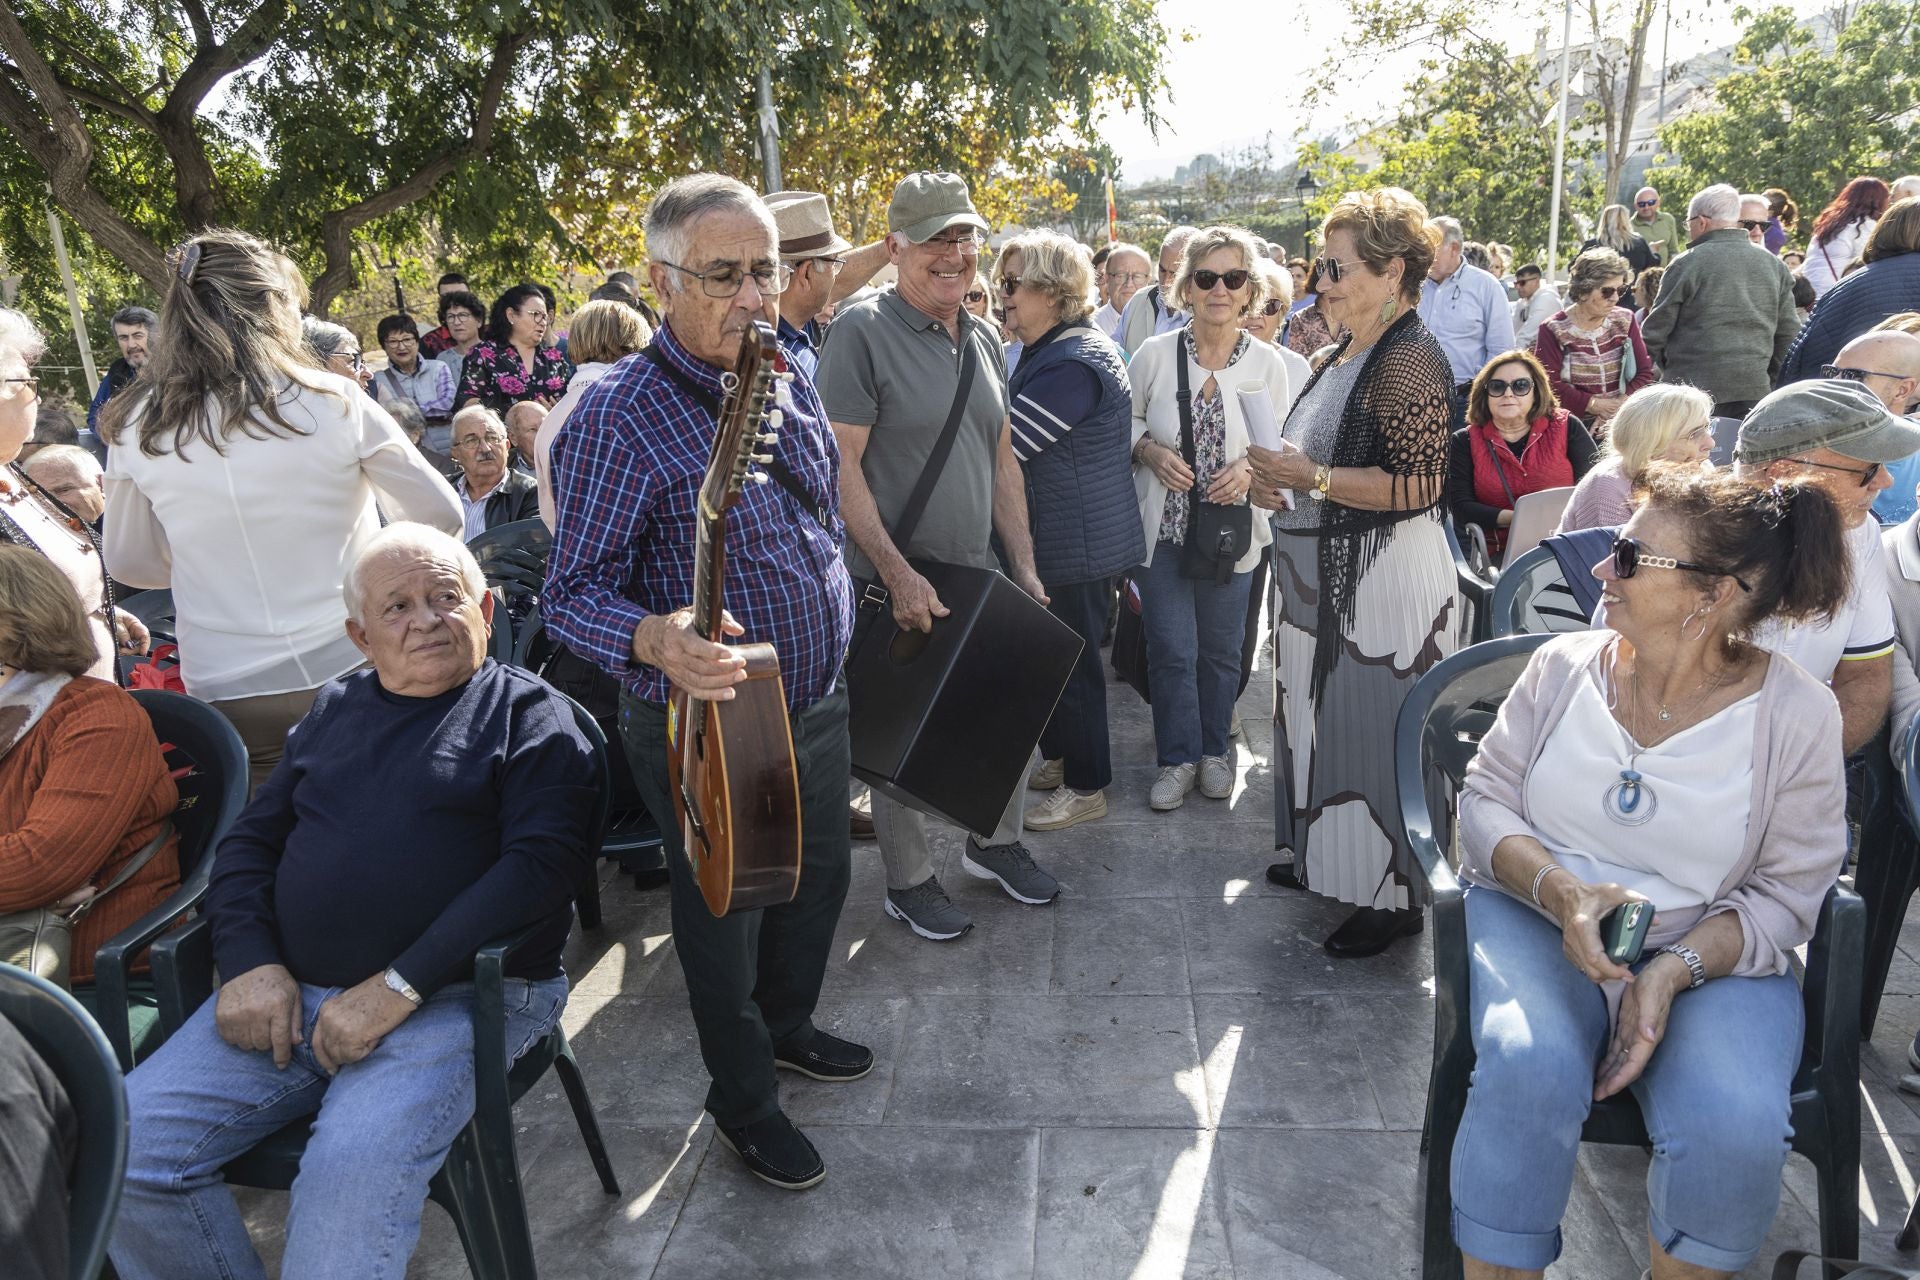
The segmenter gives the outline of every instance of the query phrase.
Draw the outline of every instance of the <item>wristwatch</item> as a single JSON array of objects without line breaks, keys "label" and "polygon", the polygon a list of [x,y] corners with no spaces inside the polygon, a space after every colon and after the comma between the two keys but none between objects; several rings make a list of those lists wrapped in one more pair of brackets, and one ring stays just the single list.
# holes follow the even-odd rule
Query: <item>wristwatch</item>
[{"label": "wristwatch", "polygon": [[1326,464],[1316,465],[1313,487],[1310,491],[1310,496],[1315,500],[1325,500],[1329,495],[1330,480],[1332,468]]},{"label": "wristwatch", "polygon": [[1704,964],[1697,952],[1683,944],[1676,943],[1660,948],[1660,952],[1674,955],[1686,965],[1691,975],[1689,990],[1696,989],[1708,981]]},{"label": "wristwatch", "polygon": [[392,967],[384,969],[383,980],[388,989],[405,998],[417,1009],[423,1004],[423,996]]}]

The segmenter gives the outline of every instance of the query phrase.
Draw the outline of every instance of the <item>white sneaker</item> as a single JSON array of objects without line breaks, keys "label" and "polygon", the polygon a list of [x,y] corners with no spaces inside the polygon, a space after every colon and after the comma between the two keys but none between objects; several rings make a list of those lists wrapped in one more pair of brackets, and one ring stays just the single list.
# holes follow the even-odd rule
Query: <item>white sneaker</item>
[{"label": "white sneaker", "polygon": [[1198,774],[1199,789],[1204,796],[1216,799],[1230,798],[1235,780],[1235,770],[1230,758],[1219,756],[1203,756],[1199,763]]},{"label": "white sneaker", "polygon": [[1192,763],[1161,767],[1159,775],[1150,792],[1150,806],[1153,810],[1163,812],[1177,809],[1183,804],[1185,796],[1195,786],[1196,766]]},{"label": "white sneaker", "polygon": [[1025,828],[1030,831],[1047,831],[1064,829],[1082,822],[1096,820],[1107,816],[1107,805],[1103,790],[1083,795],[1063,785],[1048,793],[1046,797],[1026,810],[1024,818]]},{"label": "white sneaker", "polygon": [[1064,779],[1064,758],[1044,760],[1040,766],[1032,770],[1029,775],[1027,785],[1029,789],[1040,791],[1051,791],[1062,786]]}]

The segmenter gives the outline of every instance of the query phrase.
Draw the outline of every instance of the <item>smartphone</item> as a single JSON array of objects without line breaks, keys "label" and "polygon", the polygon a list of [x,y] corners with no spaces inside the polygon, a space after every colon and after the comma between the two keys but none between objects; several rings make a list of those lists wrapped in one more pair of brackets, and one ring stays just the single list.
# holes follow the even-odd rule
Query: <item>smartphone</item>
[{"label": "smartphone", "polygon": [[1602,944],[1608,958],[1616,964],[1632,965],[1640,959],[1654,914],[1653,904],[1642,901],[1622,903],[1606,914],[1600,922],[1599,927]]}]

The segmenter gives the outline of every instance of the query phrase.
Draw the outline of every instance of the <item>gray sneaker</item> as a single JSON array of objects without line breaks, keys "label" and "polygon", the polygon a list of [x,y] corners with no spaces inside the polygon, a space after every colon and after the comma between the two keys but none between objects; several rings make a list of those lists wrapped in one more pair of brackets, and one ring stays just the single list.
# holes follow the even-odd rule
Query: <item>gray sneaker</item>
[{"label": "gray sneaker", "polygon": [[973,921],[955,906],[940,885],[936,876],[930,876],[927,880],[906,890],[887,889],[883,910],[889,917],[906,922],[915,933],[930,940],[942,941],[956,939],[972,929]]},{"label": "gray sneaker", "polygon": [[1185,795],[1195,787],[1197,767],[1195,763],[1185,763],[1179,765],[1162,767],[1150,791],[1150,806],[1154,811],[1165,812],[1179,808],[1184,802]]},{"label": "gray sneaker", "polygon": [[1230,758],[1218,756],[1203,756],[1199,762],[1198,775],[1198,786],[1203,795],[1210,798],[1222,799],[1231,797],[1235,779],[1234,766]]},{"label": "gray sneaker", "polygon": [[1032,905],[1048,904],[1058,896],[1059,884],[1053,877],[1037,866],[1023,844],[1017,841],[1006,845],[982,846],[970,835],[962,859],[962,869],[978,878],[996,880],[1006,892],[1020,902]]},{"label": "gray sneaker", "polygon": [[1062,785],[1064,778],[1064,757],[1044,761],[1030,772],[1027,785],[1031,790],[1051,791]]}]

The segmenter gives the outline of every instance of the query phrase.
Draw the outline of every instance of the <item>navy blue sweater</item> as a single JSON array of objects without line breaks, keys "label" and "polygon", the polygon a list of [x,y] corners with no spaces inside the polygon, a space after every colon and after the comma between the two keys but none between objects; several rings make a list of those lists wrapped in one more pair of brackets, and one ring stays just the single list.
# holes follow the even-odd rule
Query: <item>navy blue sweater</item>
[{"label": "navy blue sweater", "polygon": [[1920,253],[1906,253],[1873,262],[1840,280],[1819,299],[1785,358],[1776,385],[1820,377],[1820,367],[1834,361],[1842,347],[1897,312],[1920,309]]},{"label": "navy blue sweater", "polygon": [[348,988],[391,966],[425,996],[446,983],[471,979],[471,958],[477,947],[540,920],[545,926],[510,966],[512,977],[555,977],[570,924],[572,898],[597,859],[588,832],[597,781],[592,754],[563,698],[530,674],[488,661],[467,684],[430,699],[387,693],[371,670],[330,681],[288,740],[285,757],[216,850],[207,902],[218,968],[229,979],[262,964],[281,963],[302,983]]}]

